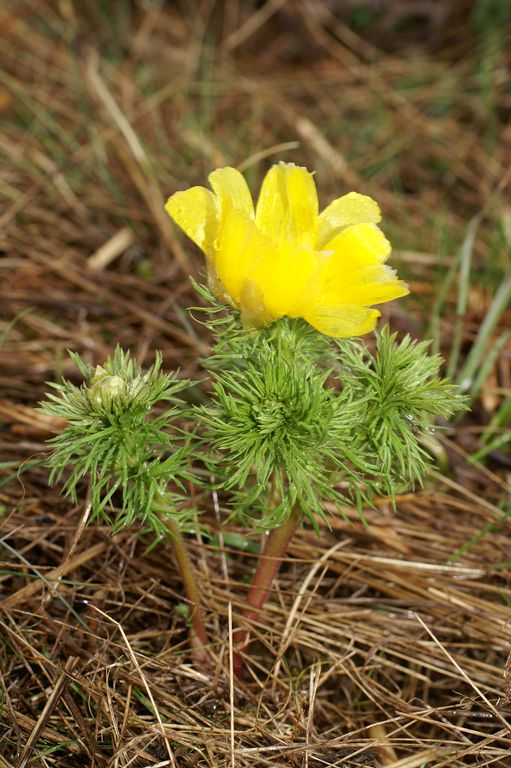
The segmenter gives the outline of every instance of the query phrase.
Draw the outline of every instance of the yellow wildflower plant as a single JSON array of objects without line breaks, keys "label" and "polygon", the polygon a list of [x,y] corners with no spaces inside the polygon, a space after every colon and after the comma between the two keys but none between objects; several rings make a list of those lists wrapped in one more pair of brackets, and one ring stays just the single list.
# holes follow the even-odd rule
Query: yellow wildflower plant
[{"label": "yellow wildflower plant", "polygon": [[245,324],[260,327],[283,317],[302,318],[323,334],[338,338],[364,335],[373,329],[381,312],[371,307],[406,295],[410,290],[385,263],[392,247],[377,225],[381,218],[380,209],[372,198],[353,191],[335,200],[320,213],[313,175],[306,169],[291,163],[280,163],[273,166],[265,176],[255,209],[248,185],[240,172],[231,167],[216,169],[208,178],[213,191],[197,186],[175,193],[166,203],[165,210],[206,255],[210,287],[217,297],[239,309]]}]

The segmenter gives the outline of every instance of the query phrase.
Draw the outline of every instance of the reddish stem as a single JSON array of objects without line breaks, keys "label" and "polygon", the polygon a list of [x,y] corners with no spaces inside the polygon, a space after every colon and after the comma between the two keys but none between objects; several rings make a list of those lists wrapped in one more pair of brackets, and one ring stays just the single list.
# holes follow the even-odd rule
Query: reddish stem
[{"label": "reddish stem", "polygon": [[185,593],[190,610],[190,633],[191,653],[195,666],[204,673],[209,675],[210,669],[210,658],[206,649],[209,643],[202,610],[200,595],[195,578],[193,566],[184,540],[177,524],[172,519],[168,518],[163,521],[169,533],[169,538],[172,545],[182,579]]},{"label": "reddish stem", "polygon": [[[270,532],[263,553],[260,555],[255,573],[252,578],[247,598],[247,607],[243,610],[242,615],[249,623],[256,622],[259,618],[263,607],[267,599],[274,580],[277,575],[290,542],[302,518],[302,513],[295,507],[286,521]],[[233,640],[236,647],[234,652],[233,667],[236,677],[241,678],[244,666],[243,655],[250,641],[250,628],[238,628],[234,633]]]}]

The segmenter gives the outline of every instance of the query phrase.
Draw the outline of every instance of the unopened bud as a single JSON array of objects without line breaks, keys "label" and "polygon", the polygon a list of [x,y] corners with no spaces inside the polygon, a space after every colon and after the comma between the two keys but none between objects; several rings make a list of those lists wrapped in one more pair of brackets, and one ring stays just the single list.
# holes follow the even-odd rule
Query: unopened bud
[{"label": "unopened bud", "polygon": [[89,389],[89,399],[93,404],[104,405],[110,405],[113,401],[126,394],[126,382],[120,376],[114,375],[109,375],[101,366],[97,366],[96,371],[91,381]]}]

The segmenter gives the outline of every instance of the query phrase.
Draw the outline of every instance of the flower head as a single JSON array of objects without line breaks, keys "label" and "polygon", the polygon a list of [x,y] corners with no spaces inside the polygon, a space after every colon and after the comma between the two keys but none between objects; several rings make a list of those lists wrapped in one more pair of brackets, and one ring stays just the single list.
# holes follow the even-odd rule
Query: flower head
[{"label": "flower head", "polygon": [[372,330],[381,312],[370,307],[407,295],[408,288],[385,263],[392,248],[377,225],[381,217],[377,203],[370,197],[353,192],[335,200],[320,213],[313,175],[304,168],[291,164],[280,163],[273,166],[265,176],[255,209],[247,183],[239,171],[229,167],[218,169],[208,176],[213,191],[198,186],[176,193],[166,202],[166,211],[206,255],[210,284],[215,295],[239,309],[246,325],[265,326],[281,317],[303,318],[320,332],[333,337],[359,336]]}]

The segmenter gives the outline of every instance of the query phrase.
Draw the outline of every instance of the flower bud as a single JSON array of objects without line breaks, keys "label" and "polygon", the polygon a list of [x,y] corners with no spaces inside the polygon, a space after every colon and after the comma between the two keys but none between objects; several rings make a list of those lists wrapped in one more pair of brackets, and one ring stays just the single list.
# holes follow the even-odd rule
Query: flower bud
[{"label": "flower bud", "polygon": [[113,401],[126,394],[126,383],[120,376],[108,374],[106,370],[100,366],[97,366],[95,373],[91,380],[89,388],[89,398],[92,404],[97,405],[110,406]]}]

